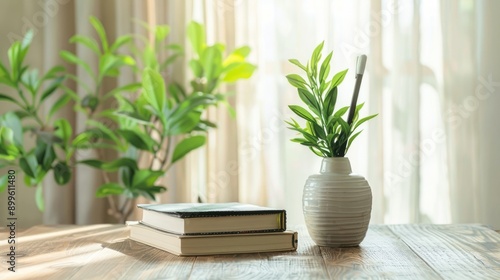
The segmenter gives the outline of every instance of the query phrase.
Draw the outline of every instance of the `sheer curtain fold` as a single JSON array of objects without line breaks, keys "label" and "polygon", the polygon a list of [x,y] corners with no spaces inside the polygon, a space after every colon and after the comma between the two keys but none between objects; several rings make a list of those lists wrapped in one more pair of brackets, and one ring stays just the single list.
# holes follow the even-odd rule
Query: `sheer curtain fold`
[{"label": "sheer curtain fold", "polygon": [[[477,81],[474,95],[480,100],[481,105],[477,110],[479,114],[478,121],[478,129],[480,137],[479,141],[478,158],[481,159],[479,164],[478,171],[481,189],[479,193],[479,210],[481,214],[480,221],[491,225],[496,229],[500,229],[500,207],[498,201],[500,197],[500,189],[497,176],[498,168],[500,165],[500,149],[497,148],[497,140],[500,136],[500,127],[498,124],[498,108],[500,104],[500,71],[499,67],[500,55],[498,51],[500,48],[500,41],[497,36],[491,35],[497,32],[495,27],[500,25],[500,19],[497,12],[500,11],[500,2],[491,0],[487,1],[479,1],[476,13],[476,18],[481,20],[478,24],[477,46],[476,53],[478,57],[478,83]],[[479,86],[481,91],[480,95],[478,91]]]}]

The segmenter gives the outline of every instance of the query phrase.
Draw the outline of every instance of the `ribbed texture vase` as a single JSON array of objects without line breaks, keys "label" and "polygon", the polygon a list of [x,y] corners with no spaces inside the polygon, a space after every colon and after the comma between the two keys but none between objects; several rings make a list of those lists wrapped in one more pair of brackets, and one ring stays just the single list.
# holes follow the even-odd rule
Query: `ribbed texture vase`
[{"label": "ribbed texture vase", "polygon": [[315,243],[320,246],[339,247],[347,247],[359,245],[366,235],[371,214],[372,200],[372,195],[370,187],[364,177],[352,173],[349,159],[344,157],[337,158],[324,158],[321,167],[320,174],[310,176],[307,180],[304,188],[303,197],[303,211],[308,232]]}]

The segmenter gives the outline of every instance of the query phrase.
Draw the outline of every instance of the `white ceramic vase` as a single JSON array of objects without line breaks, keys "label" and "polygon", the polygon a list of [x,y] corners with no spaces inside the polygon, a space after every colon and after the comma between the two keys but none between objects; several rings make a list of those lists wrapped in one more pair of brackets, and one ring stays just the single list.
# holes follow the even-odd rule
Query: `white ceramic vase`
[{"label": "white ceramic vase", "polygon": [[371,214],[372,202],[372,195],[370,186],[363,176],[352,174],[350,162],[348,158],[344,157],[338,157],[334,158],[324,158],[321,165],[320,174],[312,175],[308,178],[304,187],[303,198],[303,211],[306,225],[309,233],[314,242],[319,246],[338,247],[349,247],[359,245],[366,235]]}]

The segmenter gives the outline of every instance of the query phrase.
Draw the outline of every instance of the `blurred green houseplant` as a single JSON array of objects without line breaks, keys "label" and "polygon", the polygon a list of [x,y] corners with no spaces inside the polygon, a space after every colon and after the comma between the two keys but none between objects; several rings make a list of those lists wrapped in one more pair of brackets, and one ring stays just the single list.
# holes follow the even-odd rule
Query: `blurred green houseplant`
[{"label": "blurred green houseplant", "polygon": [[[109,42],[104,28],[96,18],[91,17],[90,21],[99,37],[100,43],[91,37],[74,35],[69,41],[88,47],[97,57],[100,65],[94,71],[89,64],[71,52],[61,51],[61,57],[68,62],[77,65],[89,75],[93,83],[89,85],[78,77],[71,75],[66,77],[75,80],[86,93],[80,96],[65,85],[56,84],[64,88],[65,92],[63,105],[72,98],[75,102],[74,109],[86,115],[86,130],[73,135],[71,127],[63,134],[56,128],[57,135],[66,136],[63,140],[67,147],[66,160],[70,160],[76,150],[92,149],[97,151],[98,158],[82,160],[72,163],[89,165],[102,171],[104,183],[95,194],[99,197],[107,197],[110,205],[109,214],[121,221],[125,221],[135,207],[135,199],[141,196],[154,200],[156,194],[166,190],[165,186],[157,185],[158,179],[166,173],[171,166],[193,150],[204,145],[206,132],[217,125],[204,118],[204,112],[208,107],[227,102],[225,94],[218,92],[218,88],[222,84],[248,78],[254,73],[255,66],[247,62],[246,58],[250,51],[248,47],[238,48],[225,57],[225,50],[223,44],[207,45],[203,26],[195,22],[190,23],[186,33],[195,55],[188,63],[194,77],[186,88],[180,82],[165,80],[160,73],[184,53],[184,49],[179,45],[165,43],[170,30],[169,26],[156,26],[150,30],[154,36],[154,42],[150,43],[147,39],[137,35],[127,35],[118,37],[113,43]],[[103,93],[103,79],[118,77],[123,67],[131,67],[140,79],[131,83]],[[105,150],[115,150],[120,157],[108,162],[101,156]],[[128,47],[132,55],[119,54],[118,49]],[[139,158],[151,159],[147,164],[139,165]],[[134,45],[134,38],[139,38],[143,46]],[[165,60],[159,59],[165,50],[169,54]],[[116,107],[108,108],[103,104],[117,103]],[[70,167],[64,175],[69,181]]]},{"label": "blurred green houseplant", "polygon": [[[71,127],[66,119],[54,119],[55,113],[70,101],[71,97],[65,95],[61,95],[47,114],[42,115],[41,104],[55,94],[65,80],[64,67],[56,66],[39,76],[38,70],[30,68],[25,62],[25,58],[28,52],[33,35],[32,31],[27,33],[21,42],[13,42],[8,51],[8,65],[0,61],[0,84],[5,85],[6,91],[14,94],[0,93],[0,102],[5,105],[13,106],[13,110],[0,117],[0,167],[16,165],[25,173],[24,181],[26,185],[31,187],[36,186],[36,202],[39,209],[44,209],[42,182],[48,173],[52,170],[55,181],[62,185],[67,183],[71,176],[70,159],[75,150],[71,145]],[[30,149],[24,142],[24,134],[34,135],[36,145]],[[7,187],[7,175],[3,175],[0,179],[0,192]]]}]

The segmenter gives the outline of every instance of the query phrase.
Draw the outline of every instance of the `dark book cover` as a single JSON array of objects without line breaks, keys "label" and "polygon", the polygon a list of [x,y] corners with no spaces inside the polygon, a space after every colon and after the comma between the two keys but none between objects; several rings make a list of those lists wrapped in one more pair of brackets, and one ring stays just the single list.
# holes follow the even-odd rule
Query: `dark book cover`
[{"label": "dark book cover", "polygon": [[285,220],[285,210],[240,203],[233,202],[231,203],[185,203],[163,204],[138,204],[137,207],[149,211],[154,211],[181,218],[215,217],[228,216],[243,216],[248,215],[271,214],[282,214]]}]

